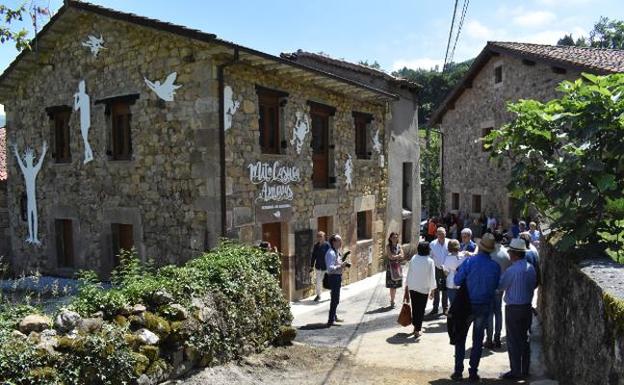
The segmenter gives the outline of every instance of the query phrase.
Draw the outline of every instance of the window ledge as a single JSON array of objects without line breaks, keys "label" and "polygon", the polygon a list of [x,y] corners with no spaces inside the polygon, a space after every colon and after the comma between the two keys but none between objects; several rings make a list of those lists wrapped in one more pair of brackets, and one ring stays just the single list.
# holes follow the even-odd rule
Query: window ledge
[{"label": "window ledge", "polygon": [[364,245],[370,243],[372,244],[373,243],[373,239],[371,238],[367,238],[365,239],[361,239],[356,241],[356,245],[359,246]]}]

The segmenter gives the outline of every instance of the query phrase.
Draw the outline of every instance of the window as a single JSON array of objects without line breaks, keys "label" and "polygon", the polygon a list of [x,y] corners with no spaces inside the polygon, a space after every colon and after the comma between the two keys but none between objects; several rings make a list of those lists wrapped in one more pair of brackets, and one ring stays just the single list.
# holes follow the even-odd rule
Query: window
[{"label": "window", "polygon": [[493,128],[492,127],[482,128],[481,145],[482,152],[487,152],[488,150],[485,146],[485,142],[484,138],[492,132]]},{"label": "window", "polygon": [[284,97],[288,95],[282,92],[265,89],[266,88],[256,87],[258,96],[259,116],[259,133],[260,131],[259,142],[262,153],[279,154],[282,144],[286,145],[286,141],[281,141],[281,107],[285,102]]},{"label": "window", "polygon": [[113,160],[130,160],[132,156],[131,123],[130,105],[126,102],[116,102],[111,105],[112,138],[112,156]]},{"label": "window", "polygon": [[68,219],[56,219],[55,222],[57,266],[60,268],[73,268],[74,264],[73,230],[72,220]]},{"label": "window", "polygon": [[459,203],[460,197],[459,193],[452,193],[452,206],[451,204],[452,210],[459,210]]},{"label": "window", "polygon": [[71,114],[71,107],[67,106],[58,106],[45,109],[52,122],[50,139],[53,144],[53,150],[52,155],[56,163],[71,163],[70,140],[70,133],[69,122]]},{"label": "window", "polygon": [[329,142],[329,126],[330,118],[335,112],[334,108],[317,103],[309,102],[310,106],[310,112],[312,135],[311,145],[313,152],[313,188],[329,188],[330,147]]},{"label": "window", "polygon": [[550,68],[552,68],[552,72],[556,74],[566,74],[567,72],[567,70],[566,69],[561,67],[556,67],[554,66]]},{"label": "window", "polygon": [[494,68],[494,80],[495,84],[501,83],[503,80],[503,78],[502,65],[500,65]]},{"label": "window", "polygon": [[412,162],[403,162],[403,182],[402,199],[403,203],[402,205],[403,209],[411,211],[412,209]]},{"label": "window", "polygon": [[472,195],[472,212],[475,213],[481,213],[482,198],[481,195]]},{"label": "window", "polygon": [[364,211],[357,212],[357,219],[356,217],[357,225],[357,240],[367,240],[372,238],[372,210]]},{"label": "window", "polygon": [[112,236],[112,242],[113,258],[114,266],[119,266],[119,257],[121,250],[131,250],[134,246],[133,226],[130,224],[126,224],[115,223],[111,224]]},{"label": "window", "polygon": [[371,155],[369,142],[370,143],[369,129],[370,123],[372,120],[372,116],[369,114],[354,112],[353,113],[355,128],[355,147],[356,157],[359,159],[370,159]]}]

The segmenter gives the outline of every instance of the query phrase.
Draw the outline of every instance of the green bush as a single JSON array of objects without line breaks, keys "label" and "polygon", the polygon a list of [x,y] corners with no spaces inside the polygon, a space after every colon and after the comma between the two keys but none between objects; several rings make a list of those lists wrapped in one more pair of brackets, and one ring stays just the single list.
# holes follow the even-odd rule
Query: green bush
[{"label": "green bush", "polygon": [[[172,370],[172,363],[167,361],[177,351],[183,350],[185,359],[197,365],[218,364],[262,349],[271,343],[287,343],[294,336],[284,332],[292,319],[288,302],[284,299],[278,284],[280,261],[279,255],[254,248],[226,242],[218,248],[180,266],[165,266],[158,269],[140,263],[134,251],[122,253],[120,266],[112,273],[110,288],[103,288],[94,272],[82,272],[79,277],[79,292],[69,307],[86,317],[90,317],[96,312],[103,312],[106,321],[101,331],[72,338],[64,335],[59,336],[55,355],[36,348],[37,341],[13,335],[12,331],[23,316],[37,311],[29,307],[10,307],[4,313],[0,307],[0,383],[31,384],[114,384],[129,383],[144,373],[159,381],[165,379]],[[160,337],[159,346],[146,346],[132,333],[140,328],[147,328]],[[185,308],[189,316],[183,320],[175,317],[178,308],[156,300],[156,292],[164,292],[169,299]],[[146,305],[148,311],[138,315],[129,313],[130,307],[138,304]]]}]

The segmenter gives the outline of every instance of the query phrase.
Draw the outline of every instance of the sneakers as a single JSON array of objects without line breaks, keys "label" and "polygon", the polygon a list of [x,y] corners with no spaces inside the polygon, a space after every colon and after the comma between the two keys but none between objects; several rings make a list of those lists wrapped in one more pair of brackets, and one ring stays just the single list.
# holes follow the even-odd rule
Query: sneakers
[{"label": "sneakers", "polygon": [[393,310],[395,307],[396,306],[394,301],[392,301],[390,302],[390,306]]},{"label": "sneakers", "polygon": [[319,302],[321,298],[321,297],[317,295],[314,299],[314,302]]},{"label": "sneakers", "polygon": [[501,379],[512,380],[519,380],[523,377],[514,374],[510,371],[506,373],[505,373],[500,376]]},{"label": "sneakers", "polygon": [[334,322],[339,323],[343,323],[344,321],[345,320],[337,317],[336,317]]},{"label": "sneakers", "polygon": [[476,383],[480,381],[480,377],[475,373],[470,373],[468,380],[471,383]]},{"label": "sneakers", "polygon": [[450,377],[452,380],[457,381],[462,381],[463,379],[463,374],[460,372],[454,372]]}]

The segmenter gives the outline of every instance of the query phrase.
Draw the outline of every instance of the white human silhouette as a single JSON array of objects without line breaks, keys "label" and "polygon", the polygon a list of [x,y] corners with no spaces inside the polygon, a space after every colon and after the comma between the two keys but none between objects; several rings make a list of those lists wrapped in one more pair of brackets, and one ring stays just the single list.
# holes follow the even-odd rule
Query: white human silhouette
[{"label": "white human silhouette", "polygon": [[24,151],[23,161],[20,157],[17,145],[13,146],[16,158],[24,177],[26,187],[27,203],[27,210],[28,230],[29,234],[26,240],[27,243],[38,245],[40,244],[38,237],[38,227],[36,195],[36,177],[41,168],[43,160],[47,151],[47,144],[44,140],[42,152],[36,165],[34,165],[34,151],[29,147]]},{"label": "white human silhouette", "polygon": [[85,91],[85,81],[81,80],[79,83],[79,91],[74,94],[74,110],[80,109],[80,127],[84,145],[84,158],[83,165],[93,160],[93,153],[90,145],[88,141],[88,135],[90,127],[90,98]]},{"label": "white human silhouette", "polygon": [[233,119],[233,115],[235,114],[237,110],[240,106],[240,101],[236,100],[236,102],[233,97],[233,90],[229,85],[224,87],[223,94],[224,92],[224,132],[231,128]]},{"label": "white human silhouette", "polygon": [[182,85],[174,85],[177,76],[177,72],[173,72],[168,76],[162,84],[158,81],[153,82],[144,77],[145,82],[149,88],[153,90],[160,98],[166,101],[173,101],[175,92]]},{"label": "white human silhouette", "polygon": [[352,184],[352,175],[353,167],[352,158],[350,154],[347,154],[348,158],[345,163],[345,172],[344,170],[345,175],[345,179],[347,187],[347,188],[351,188]]},{"label": "white human silhouette", "polygon": [[82,45],[89,48],[94,57],[98,57],[97,56],[100,50],[105,49],[107,49],[103,46],[104,40],[101,35],[101,33],[99,38],[98,38],[93,35],[89,35],[86,41],[82,42]]},{"label": "white human silhouette", "polygon": [[297,154],[300,154],[306,136],[309,131],[309,121],[307,116],[301,111],[296,111],[296,119],[295,126],[293,130],[293,136],[291,140],[291,145],[295,146]]},{"label": "white human silhouette", "polygon": [[377,153],[380,153],[382,148],[381,141],[380,143],[379,136],[379,130],[378,128],[375,132],[375,133],[372,138],[373,148]]}]

